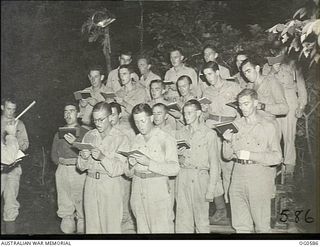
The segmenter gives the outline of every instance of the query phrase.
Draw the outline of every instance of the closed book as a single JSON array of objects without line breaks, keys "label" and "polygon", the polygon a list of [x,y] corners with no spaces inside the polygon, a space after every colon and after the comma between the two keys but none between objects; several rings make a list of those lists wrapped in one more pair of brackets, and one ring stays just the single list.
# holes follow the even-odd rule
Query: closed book
[{"label": "closed book", "polygon": [[59,127],[58,132],[59,139],[63,139],[65,134],[71,133],[73,136],[78,137],[79,135],[79,133],[80,129],[76,127]]},{"label": "closed book", "polygon": [[218,131],[222,136],[226,130],[231,129],[232,131],[232,133],[238,133],[238,128],[234,122],[228,122],[230,123],[217,124],[214,129]]},{"label": "closed book", "polygon": [[85,143],[75,142],[72,144],[73,147],[78,149],[79,150],[91,150],[95,148],[92,144],[88,143]]}]

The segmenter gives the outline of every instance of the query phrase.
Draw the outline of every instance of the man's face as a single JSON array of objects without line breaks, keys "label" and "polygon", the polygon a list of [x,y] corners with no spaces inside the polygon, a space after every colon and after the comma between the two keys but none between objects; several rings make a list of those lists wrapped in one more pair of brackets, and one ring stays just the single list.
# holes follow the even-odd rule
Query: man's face
[{"label": "man's face", "polygon": [[5,101],[4,105],[1,106],[2,110],[2,115],[4,116],[8,119],[13,119],[15,117],[16,105],[16,104],[9,101]]},{"label": "man's face", "polygon": [[130,72],[127,68],[121,68],[119,71],[119,75],[122,85],[126,85],[127,84],[131,81]]},{"label": "man's face", "polygon": [[153,116],[149,116],[144,112],[140,112],[142,113],[134,114],[133,115],[134,121],[137,128],[142,135],[146,135],[147,134],[151,131],[152,127]]},{"label": "man's face", "polygon": [[184,117],[187,125],[193,124],[193,123],[197,121],[199,117],[201,112],[196,110],[196,109],[193,105],[189,105],[189,106],[184,107],[183,114],[184,112]]},{"label": "man's face", "polygon": [[152,83],[150,86],[150,91],[152,99],[156,99],[161,98],[163,91],[163,87],[162,89],[161,83]]},{"label": "man's face", "polygon": [[119,58],[119,61],[120,65],[127,65],[131,63],[132,61],[132,60],[131,56],[122,54]]},{"label": "man's face", "polygon": [[205,62],[211,62],[209,61],[215,62],[217,55],[217,53],[211,48],[206,48],[204,51],[204,58]]},{"label": "man's face", "polygon": [[236,65],[239,71],[240,67],[240,65],[241,65],[243,61],[247,59],[247,56],[245,55],[238,55],[236,58]]},{"label": "man's face", "polygon": [[99,133],[102,133],[106,131],[110,125],[110,121],[108,115],[107,117],[107,112],[103,109],[102,109],[98,111],[95,111],[92,113],[93,117],[93,121]]},{"label": "man's face", "polygon": [[64,118],[67,124],[67,125],[71,126],[72,125],[77,124],[77,118],[78,112],[75,106],[71,105],[67,105],[66,107],[65,105],[64,112]]},{"label": "man's face", "polygon": [[147,74],[149,71],[151,66],[149,65],[151,64],[148,64],[146,59],[142,58],[143,59],[139,59],[138,62],[138,66],[139,70],[142,75]]},{"label": "man's face", "polygon": [[189,83],[186,79],[182,79],[182,80],[177,81],[177,86],[178,90],[181,95],[181,96],[185,96],[189,94],[190,94],[191,87]]},{"label": "man's face", "polygon": [[178,51],[172,51],[170,54],[170,60],[173,67],[179,66],[182,62],[184,58],[182,54]]},{"label": "man's face", "polygon": [[164,123],[167,118],[168,117],[166,111],[162,108],[164,107],[157,106],[153,108],[153,121],[156,127],[157,126],[158,126]]},{"label": "man's face", "polygon": [[211,68],[205,68],[203,72],[207,80],[210,85],[215,85],[218,80],[218,76],[216,72]]},{"label": "man's face", "polygon": [[109,117],[111,125],[114,126],[118,124],[120,120],[120,115],[117,110],[117,108],[113,107],[110,109],[112,110],[112,114]]},{"label": "man's face", "polygon": [[245,76],[250,82],[255,83],[257,80],[259,73],[260,66],[259,68],[259,66],[255,66],[255,67],[250,63],[249,62],[247,63],[242,66],[242,71]]},{"label": "man's face", "polygon": [[242,96],[240,99],[239,97],[239,107],[241,110],[244,117],[247,117],[253,114],[253,111],[254,113],[256,109],[258,104],[258,101],[253,99],[250,95],[246,96]]},{"label": "man's face", "polygon": [[103,81],[104,76],[100,74],[100,71],[95,70],[91,70],[93,71],[90,71],[88,77],[92,86],[95,87],[100,87],[102,83],[102,79]]}]

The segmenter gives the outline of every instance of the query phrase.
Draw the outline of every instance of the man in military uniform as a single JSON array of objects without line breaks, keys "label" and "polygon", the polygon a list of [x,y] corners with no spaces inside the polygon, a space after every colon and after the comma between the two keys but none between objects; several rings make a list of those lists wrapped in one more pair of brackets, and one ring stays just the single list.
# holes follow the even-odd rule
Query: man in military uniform
[{"label": "man in military uniform", "polygon": [[[203,96],[209,99],[212,103],[209,105],[203,105],[204,117],[206,124],[209,128],[214,128],[216,124],[226,123],[234,120],[239,114],[236,109],[225,104],[236,101],[237,94],[241,91],[240,86],[234,82],[225,80],[220,76],[220,72],[218,64],[214,62],[207,62],[203,68],[203,72],[210,86],[204,91]],[[227,209],[225,203],[229,203],[228,193],[230,182],[233,165],[233,163],[224,159],[221,155],[220,157],[220,161],[222,172],[223,189],[220,182],[219,182],[217,187],[215,200],[216,211],[211,220],[215,224],[221,221],[226,221],[227,215]],[[219,151],[221,149],[222,142],[220,137],[218,140]],[[224,199],[222,198],[224,193]]]},{"label": "man in military uniform", "polygon": [[151,98],[150,91],[150,85],[151,81],[156,80],[161,80],[160,76],[157,75],[151,71],[151,61],[149,57],[145,55],[140,55],[138,58],[137,62],[138,66],[141,76],[139,82],[146,90],[149,97],[150,98]]},{"label": "man in military uniform", "polygon": [[[119,75],[119,67],[109,72],[106,85],[107,85],[107,87],[111,88],[112,92],[115,92],[121,89],[122,86],[121,81]],[[123,65],[130,65],[132,62],[132,52],[130,51],[124,51],[120,53],[119,58],[118,56],[120,66]],[[131,75],[131,77],[134,82],[138,82],[139,81],[139,77],[138,76],[134,71]]]},{"label": "man in military uniform", "polygon": [[133,175],[133,179],[131,199],[131,206],[137,222],[137,229],[138,233],[173,233],[174,229],[173,222],[173,212],[171,199],[169,189],[169,176],[175,176],[179,173],[179,168],[176,141],[173,137],[159,128],[154,128],[153,121],[152,110],[148,104],[137,104],[132,111],[134,121],[140,133],[136,137],[132,146],[132,150],[138,150],[143,154],[134,154],[129,157],[129,161]]},{"label": "man in military uniform", "polygon": [[177,204],[176,221],[176,233],[209,233],[209,202],[212,201],[215,195],[216,186],[218,182],[220,174],[219,156],[220,156],[217,140],[217,136],[215,132],[207,127],[200,121],[201,111],[201,104],[196,100],[193,99],[186,102],[183,108],[183,112],[186,122],[186,126],[177,132],[176,136],[177,140],[184,140],[191,145],[189,150],[184,147],[179,149],[180,160],[179,158],[180,170],[176,183],[177,188],[176,199]]},{"label": "man in military uniform", "polygon": [[238,69],[238,73],[233,76],[235,79],[237,83],[239,83],[241,89],[250,88],[252,89],[254,85],[252,82],[248,81],[249,80],[245,77],[240,69],[240,64],[241,66],[242,62],[248,58],[248,55],[249,53],[245,51],[239,51],[236,55],[236,65]]},{"label": "man in military uniform", "polygon": [[[288,104],[289,110],[286,116],[281,117],[277,118],[278,123],[283,137],[284,145],[284,163],[286,167],[286,171],[287,179],[292,180],[294,170],[296,162],[296,154],[295,143],[296,129],[297,119],[301,117],[305,107],[307,103],[307,93],[304,79],[301,70],[296,65],[293,60],[290,60],[289,57],[283,54],[280,54],[276,57],[268,59],[268,63],[264,65],[263,74],[267,74],[272,75],[282,84],[284,91],[285,98]],[[284,49],[283,52],[287,52]]]},{"label": "man in military uniform", "polygon": [[[19,214],[20,205],[17,199],[22,171],[21,167],[22,166],[18,165],[11,169],[7,172],[1,172],[1,193],[4,199],[4,207],[3,218],[5,222],[6,226],[6,234],[13,234],[15,231],[15,221]],[[6,97],[2,99],[1,110],[2,110],[1,119],[1,137],[4,141],[5,137],[5,132],[6,126],[12,124],[16,125],[16,131],[15,135],[17,139],[19,145],[19,149],[23,152],[27,150],[29,146],[29,142],[28,137],[24,123],[20,120],[15,121],[15,114],[17,105],[16,101],[14,97]]]},{"label": "man in military uniform", "polygon": [[252,89],[245,89],[239,93],[238,99],[239,105],[242,112],[243,117],[234,121],[234,123],[239,129],[238,133],[232,133],[232,130],[227,130],[223,135],[224,139],[223,146],[223,154],[226,159],[233,159],[235,162],[230,189],[230,195],[232,219],[232,225],[235,229],[237,233],[249,233],[253,232],[264,233],[270,232],[271,209],[271,199],[274,192],[274,168],[269,167],[279,164],[281,160],[280,140],[274,125],[270,120],[257,113],[257,108],[259,103],[256,91]]},{"label": "man in military uniform", "polygon": [[[197,93],[198,79],[195,70],[189,67],[185,66],[183,62],[184,58],[184,57],[183,53],[181,49],[177,47],[174,47],[170,52],[170,60],[173,67],[168,70],[165,75],[164,80],[165,81],[170,81],[174,83],[176,83],[179,77],[185,75],[189,76],[191,78],[192,84],[192,90]],[[174,84],[169,86],[165,95],[165,99],[169,100],[170,102],[174,102],[178,100],[179,95],[177,91],[176,84]]]},{"label": "man in military uniform", "polygon": [[93,109],[93,118],[96,128],[86,133],[83,139],[83,143],[88,143],[93,145],[94,149],[90,150],[86,149],[82,150],[78,159],[77,167],[82,171],[87,171],[86,181],[84,187],[84,199],[85,221],[86,233],[92,234],[115,233],[121,233],[121,224],[123,213],[123,194],[121,180],[121,176],[128,169],[126,159],[121,155],[116,152],[120,151],[129,151],[129,141],[126,135],[121,132],[110,124],[111,109],[109,104],[105,102],[98,102]]},{"label": "man in military uniform", "polygon": [[79,101],[80,113],[80,118],[82,119],[82,123],[87,126],[91,127],[91,122],[92,110],[95,104],[99,102],[105,101],[105,99],[101,94],[101,92],[105,93],[112,92],[111,88],[104,85],[103,83],[104,77],[103,70],[101,66],[92,66],[89,70],[88,77],[90,81],[91,85],[91,86],[84,89],[79,92],[84,92],[92,94],[90,95],[92,96],[86,99],[82,99]]},{"label": "man in military uniform", "polygon": [[[57,214],[62,219],[60,227],[62,231],[67,234],[71,234],[77,231],[77,233],[84,233],[84,224],[83,201],[83,190],[86,173],[81,173],[76,167],[78,154],[72,147],[72,143],[75,141],[81,142],[84,135],[88,130],[85,128],[80,126],[78,122],[79,108],[77,104],[72,102],[67,102],[64,107],[64,118],[66,122],[66,127],[70,127],[77,128],[78,135],[77,137],[70,133],[66,134],[60,140],[58,131],[55,135],[52,144],[51,156],[52,162],[58,166],[55,176],[56,180],[57,193],[58,209]],[[75,216],[77,220],[77,228],[75,222]]]}]

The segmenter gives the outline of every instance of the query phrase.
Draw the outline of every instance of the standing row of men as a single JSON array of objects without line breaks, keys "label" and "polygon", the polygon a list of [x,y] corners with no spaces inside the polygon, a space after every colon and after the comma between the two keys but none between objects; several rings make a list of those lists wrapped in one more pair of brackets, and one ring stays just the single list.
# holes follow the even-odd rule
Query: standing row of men
[{"label": "standing row of men", "polygon": [[[70,134],[60,137],[56,133],[52,147],[52,161],[57,164],[56,179],[58,198],[58,216],[62,218],[61,230],[66,233],[127,233],[131,232],[146,233],[200,233],[209,232],[209,202],[214,201],[216,210],[210,221],[217,222],[227,217],[227,208],[230,203],[232,223],[237,232],[270,232],[270,199],[274,193],[274,166],[282,162],[280,138],[284,139],[284,160],[288,173],[292,174],[295,163],[295,149],[294,144],[296,121],[301,115],[306,104],[306,90],[301,72],[292,64],[286,61],[282,53],[263,67],[251,54],[244,51],[237,54],[236,61],[239,71],[232,82],[228,69],[217,62],[218,54],[213,47],[208,46],[204,48],[205,64],[199,74],[183,64],[184,57],[180,48],[170,50],[170,59],[173,66],[165,75],[164,80],[152,72],[150,59],[145,56],[138,57],[138,65],[141,75],[140,79],[131,67],[132,54],[126,52],[119,56],[120,66],[109,74],[105,85],[103,71],[98,67],[91,68],[88,75],[91,86],[81,91],[90,93],[91,97],[76,102],[66,102],[64,109],[65,126],[78,128],[77,136]],[[4,221],[13,222],[18,214],[17,196],[21,171],[17,167],[8,173],[1,173],[2,181],[13,181],[13,185],[0,185],[5,201]],[[2,103],[2,148],[9,144],[10,129],[6,129],[6,119],[13,119],[16,103],[10,99]],[[217,125],[233,121],[238,127],[238,134],[227,131],[221,137],[213,130]],[[94,149],[77,152],[72,145],[76,141],[93,144]],[[20,149],[25,150],[28,146],[25,128],[17,134]],[[118,152],[140,150],[126,157]],[[115,97],[105,98],[102,93],[115,93]],[[239,107],[231,107],[227,104],[236,101]],[[177,142],[182,140],[188,145],[177,146]],[[176,103],[177,109],[170,108],[171,103]]]}]

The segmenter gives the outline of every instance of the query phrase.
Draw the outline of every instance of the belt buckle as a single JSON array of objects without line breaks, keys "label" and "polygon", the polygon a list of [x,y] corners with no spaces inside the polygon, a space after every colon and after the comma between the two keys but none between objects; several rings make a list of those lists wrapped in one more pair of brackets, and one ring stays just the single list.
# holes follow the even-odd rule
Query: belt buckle
[{"label": "belt buckle", "polygon": [[98,179],[100,179],[100,173],[98,172],[95,173],[95,178]]}]

